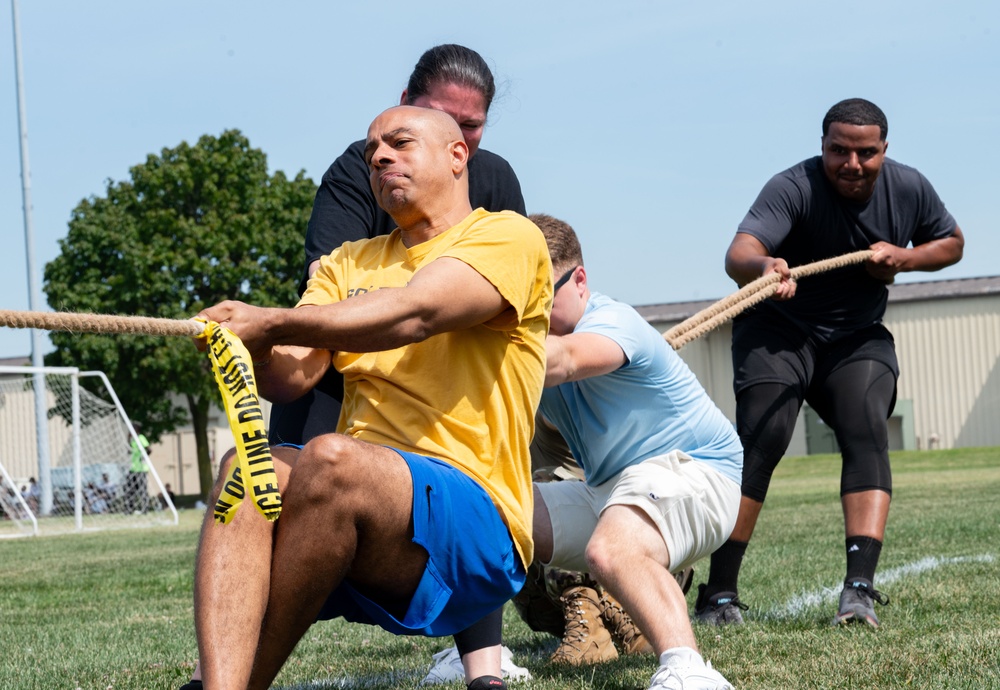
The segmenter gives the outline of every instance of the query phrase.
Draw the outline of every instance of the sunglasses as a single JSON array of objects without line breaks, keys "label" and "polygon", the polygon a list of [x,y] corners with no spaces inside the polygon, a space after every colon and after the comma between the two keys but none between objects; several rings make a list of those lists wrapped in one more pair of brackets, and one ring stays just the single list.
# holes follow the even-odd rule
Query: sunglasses
[{"label": "sunglasses", "polygon": [[553,294],[556,292],[564,285],[568,282],[576,270],[580,266],[575,266],[561,276],[556,282],[553,287]]}]

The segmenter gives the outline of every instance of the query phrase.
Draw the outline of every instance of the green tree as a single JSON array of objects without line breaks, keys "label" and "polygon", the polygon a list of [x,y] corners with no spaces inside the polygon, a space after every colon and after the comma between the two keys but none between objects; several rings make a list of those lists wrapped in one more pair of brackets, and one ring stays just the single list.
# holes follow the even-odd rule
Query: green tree
[{"label": "green tree", "polygon": [[[237,130],[227,130],[217,137],[205,135],[193,146],[183,142],[130,169],[130,180],[106,183],[106,195],[82,200],[72,213],[66,238],[60,241],[60,255],[45,267],[44,286],[49,305],[57,311],[138,315],[179,319],[193,316],[202,309],[225,299],[238,299],[264,306],[293,306],[303,263],[303,237],[316,187],[301,171],[291,181],[281,171],[268,175],[266,155]],[[213,482],[207,432],[209,410],[221,400],[206,358],[187,338],[51,333],[56,350],[45,358],[48,365],[104,370],[130,416],[142,422],[144,434],[153,441],[191,419],[196,438],[201,495],[206,496]],[[172,403],[174,393],[187,401],[187,410]]]}]

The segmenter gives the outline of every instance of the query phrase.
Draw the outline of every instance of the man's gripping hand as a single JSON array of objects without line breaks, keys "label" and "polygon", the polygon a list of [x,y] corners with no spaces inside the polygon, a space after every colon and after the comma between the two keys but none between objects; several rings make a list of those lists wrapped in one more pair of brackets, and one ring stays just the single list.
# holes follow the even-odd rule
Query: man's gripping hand
[{"label": "man's gripping hand", "polygon": [[893,283],[897,273],[905,269],[905,258],[909,250],[884,242],[877,242],[870,247],[874,254],[865,264],[865,268],[871,276],[886,283]]},{"label": "man's gripping hand", "polygon": [[[197,316],[208,321],[213,321],[233,332],[242,342],[255,362],[269,360],[272,347],[269,331],[271,324],[270,316],[275,310],[253,306],[239,301],[228,300],[203,310]],[[200,339],[196,341],[201,351],[205,346],[205,341]]]},{"label": "man's gripping hand", "polygon": [[790,269],[785,259],[772,257],[764,257],[761,276],[765,276],[773,273],[777,273],[781,279],[778,285],[777,289],[772,298],[776,300],[783,301],[788,300],[794,297],[796,293],[797,284],[791,275]]}]

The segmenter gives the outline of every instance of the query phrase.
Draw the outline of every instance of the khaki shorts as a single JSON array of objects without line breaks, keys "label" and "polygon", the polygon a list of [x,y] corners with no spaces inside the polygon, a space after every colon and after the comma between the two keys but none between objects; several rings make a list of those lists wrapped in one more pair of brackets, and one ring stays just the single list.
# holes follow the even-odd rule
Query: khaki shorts
[{"label": "khaki shorts", "polygon": [[734,528],[740,503],[740,486],[711,467],[708,463],[696,461],[681,451],[673,451],[632,466],[598,487],[591,487],[581,481],[565,481],[535,484],[548,510],[553,530],[553,556],[548,565],[571,570],[588,571],[584,558],[586,546],[592,535],[602,511],[609,505],[629,505],[637,507],[647,514],[660,531],[670,556],[670,571],[678,572],[712,553],[726,541]]}]

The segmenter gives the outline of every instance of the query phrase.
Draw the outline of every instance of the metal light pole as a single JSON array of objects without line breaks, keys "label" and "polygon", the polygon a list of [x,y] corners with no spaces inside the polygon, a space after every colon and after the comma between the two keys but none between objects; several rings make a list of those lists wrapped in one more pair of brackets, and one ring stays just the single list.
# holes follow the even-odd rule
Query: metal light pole
[{"label": "metal light pole", "polygon": [[[17,0],[12,0],[12,9],[17,97],[23,205],[27,267],[29,310],[38,311],[39,294],[34,263],[34,239],[31,213],[30,176],[25,106],[23,88],[18,10]],[[39,475],[38,479],[41,489],[40,514],[45,515],[51,514],[53,499],[48,438],[46,393],[43,373],[35,372],[34,377],[34,391]],[[31,329],[32,353],[32,367],[39,368],[43,367],[42,350],[42,330]]]}]

